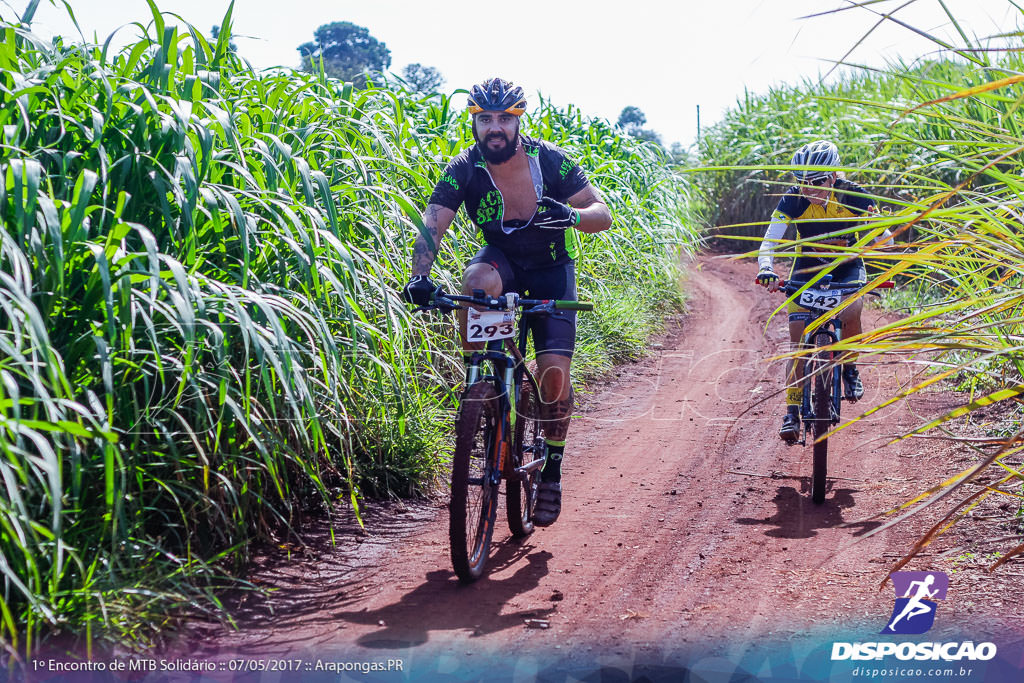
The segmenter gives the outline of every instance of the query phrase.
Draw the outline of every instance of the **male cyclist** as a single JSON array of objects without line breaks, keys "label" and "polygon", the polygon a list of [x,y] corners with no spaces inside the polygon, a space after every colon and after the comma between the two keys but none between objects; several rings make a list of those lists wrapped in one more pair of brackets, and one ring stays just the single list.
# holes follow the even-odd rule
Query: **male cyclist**
[{"label": "male cyclist", "polygon": [[[791,165],[799,167],[793,171],[798,183],[786,191],[773,214],[759,250],[757,282],[772,292],[779,291],[779,278],[773,268],[773,250],[782,240],[788,224],[794,224],[798,240],[815,239],[811,244],[799,245],[790,275],[791,279],[808,280],[824,269],[830,269],[833,283],[866,284],[865,264],[860,257],[850,257],[841,250],[856,242],[855,232],[849,231],[876,213],[876,202],[859,186],[843,178],[834,170],[840,163],[838,149],[832,142],[820,140],[801,147],[793,156]],[[803,397],[802,378],[803,362],[788,360],[787,365],[787,411],[778,435],[790,444],[798,439],[800,430],[800,408]],[[855,401],[863,397],[864,389],[852,354],[846,354],[842,371],[845,398]],[[806,325],[812,318],[808,310],[791,301],[788,309],[790,339],[794,345],[800,342]],[[840,313],[845,338],[861,333],[862,300],[857,299]],[[887,229],[874,243],[885,241],[891,237]]]},{"label": "male cyclist", "polygon": [[[610,227],[612,219],[609,209],[579,167],[558,146],[520,134],[519,117],[525,112],[526,102],[522,88],[500,78],[492,78],[472,87],[467,102],[476,144],[451,160],[435,187],[422,218],[424,226],[414,243],[412,277],[402,292],[406,301],[425,306],[436,288],[428,276],[441,241],[461,204],[481,232],[485,245],[471,260],[463,273],[462,292],[469,295],[476,288],[494,297],[510,291],[542,299],[576,299],[574,259],[578,237],[571,230],[595,234]],[[561,509],[561,465],[573,402],[569,368],[575,344],[576,312],[560,311],[530,322],[537,359],[547,454],[541,474],[534,523],[542,527],[556,521]],[[465,312],[459,322],[466,354],[482,345],[465,342]]]}]

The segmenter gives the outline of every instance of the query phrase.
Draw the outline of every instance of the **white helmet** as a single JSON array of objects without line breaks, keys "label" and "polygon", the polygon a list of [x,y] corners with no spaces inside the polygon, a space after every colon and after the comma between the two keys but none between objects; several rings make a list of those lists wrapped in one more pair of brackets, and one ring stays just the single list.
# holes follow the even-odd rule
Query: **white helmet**
[{"label": "white helmet", "polygon": [[[819,140],[803,146],[794,154],[791,163],[795,166],[837,167],[840,163],[839,153],[835,144],[825,140]],[[831,171],[816,169],[796,169],[792,171],[799,182],[818,180],[828,175]]]}]

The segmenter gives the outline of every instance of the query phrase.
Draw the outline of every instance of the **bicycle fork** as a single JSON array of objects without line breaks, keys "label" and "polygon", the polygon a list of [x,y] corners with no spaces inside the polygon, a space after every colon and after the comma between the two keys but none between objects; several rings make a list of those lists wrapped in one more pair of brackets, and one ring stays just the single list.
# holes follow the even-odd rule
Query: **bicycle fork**
[{"label": "bicycle fork", "polygon": [[[813,367],[810,373],[807,368],[810,358],[804,361],[804,375],[802,379],[803,387],[801,409],[801,440],[793,443],[806,446],[807,433],[811,431],[813,422],[816,418],[815,410],[812,405],[814,381],[814,375],[825,370],[820,367]],[[807,335],[803,341],[803,347],[808,348],[817,348],[839,342],[841,322],[835,320],[825,326]],[[829,360],[832,366],[826,371],[832,374],[830,410],[829,422],[834,425],[838,423],[840,413],[839,404],[842,394],[840,366],[835,361],[835,355],[831,354]],[[828,328],[834,325],[834,329]]]},{"label": "bicycle fork", "polygon": [[[487,484],[494,487],[499,485],[508,455],[508,436],[513,426],[510,421],[510,403],[506,388],[512,384],[512,369],[505,355],[498,351],[489,348],[483,351],[475,351],[470,357],[470,362],[467,366],[465,384],[466,388],[478,382],[491,382],[494,386],[497,397],[497,423],[493,432],[493,440],[487,444],[487,456],[483,476],[476,478],[470,478],[469,483],[475,485]],[[482,364],[488,360],[493,363],[495,375],[481,375]]]}]

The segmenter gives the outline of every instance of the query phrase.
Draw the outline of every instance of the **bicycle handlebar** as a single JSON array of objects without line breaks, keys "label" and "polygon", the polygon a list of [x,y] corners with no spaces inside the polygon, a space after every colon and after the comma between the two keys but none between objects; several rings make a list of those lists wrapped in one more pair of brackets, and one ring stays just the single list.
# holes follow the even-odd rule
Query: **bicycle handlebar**
[{"label": "bicycle handlebar", "polygon": [[[866,283],[837,283],[823,282],[824,278],[816,283],[812,286],[824,289],[838,290],[851,292],[866,288]],[[794,293],[810,283],[806,281],[784,280],[779,280],[779,288],[789,294]],[[873,289],[889,289],[894,288],[895,284],[893,281],[885,281],[877,285]]]},{"label": "bicycle handlebar", "polygon": [[447,294],[438,288],[434,293],[430,304],[416,308],[415,311],[439,309],[444,310],[453,310],[475,306],[481,306],[491,310],[505,311],[520,308],[524,309],[524,313],[531,314],[549,313],[558,310],[594,311],[594,303],[569,300],[537,299],[525,299],[514,293],[492,297],[486,295],[481,292],[475,292],[473,296]]},{"label": "bicycle handlebar", "polygon": [[591,302],[583,302],[571,300],[554,300],[554,308],[562,310],[590,311],[594,311],[594,304]]}]

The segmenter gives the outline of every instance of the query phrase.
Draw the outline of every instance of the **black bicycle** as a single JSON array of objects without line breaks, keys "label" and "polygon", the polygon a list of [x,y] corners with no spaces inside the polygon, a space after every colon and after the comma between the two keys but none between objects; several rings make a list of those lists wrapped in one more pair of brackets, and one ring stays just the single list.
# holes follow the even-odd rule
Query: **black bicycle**
[{"label": "black bicycle", "polygon": [[[803,363],[803,399],[800,411],[803,427],[801,439],[790,444],[805,445],[808,432],[813,436],[813,460],[811,484],[811,496],[814,504],[824,503],[826,491],[828,440],[826,435],[840,421],[841,401],[845,397],[842,388],[841,363],[835,361],[837,353],[830,347],[841,340],[842,324],[839,318],[831,313],[848,296],[864,288],[863,284],[831,283],[831,274],[826,274],[816,281],[780,281],[780,290],[802,307],[808,309],[815,318],[829,316],[822,324],[804,335],[801,349],[811,349]],[[892,288],[894,283],[887,280],[874,288]]]},{"label": "black bicycle", "polygon": [[437,289],[428,305],[415,310],[437,309],[446,311],[467,310],[467,342],[485,342],[484,349],[471,354],[455,427],[456,442],[452,465],[449,532],[453,567],[461,582],[472,582],[483,574],[496,521],[500,482],[506,480],[506,505],[509,529],[515,537],[527,537],[534,529],[533,517],[545,447],[540,428],[540,386],[525,362],[528,326],[521,323],[525,317],[551,314],[556,310],[591,311],[594,304],[576,301],[522,299],[516,292],[490,298],[481,290],[474,290],[473,296],[449,295]]}]

